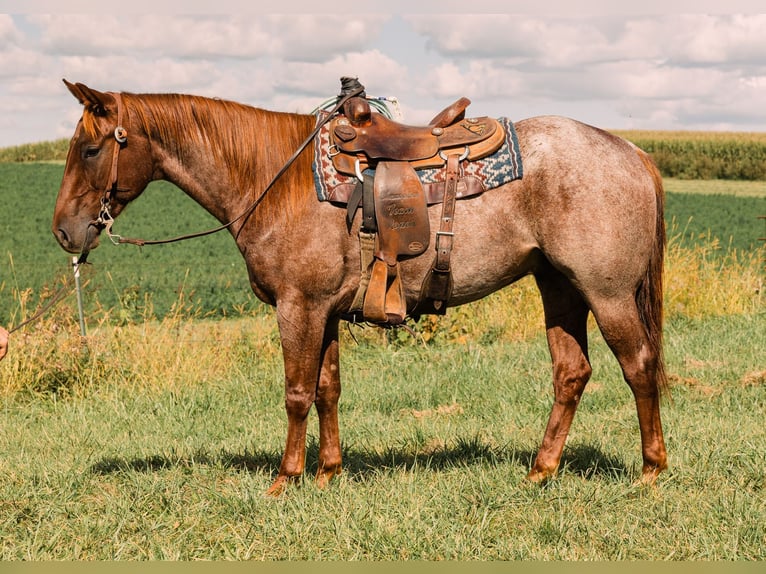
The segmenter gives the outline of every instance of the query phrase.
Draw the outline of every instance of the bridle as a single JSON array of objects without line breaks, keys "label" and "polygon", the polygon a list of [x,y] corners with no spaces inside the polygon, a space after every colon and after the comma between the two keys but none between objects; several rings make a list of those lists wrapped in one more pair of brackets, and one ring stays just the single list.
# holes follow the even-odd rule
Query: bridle
[{"label": "bridle", "polygon": [[[78,259],[78,264],[85,263],[92,243],[98,232],[104,230],[114,244],[128,243],[140,246],[164,244],[210,235],[229,228],[241,220],[246,220],[263,200],[267,193],[314,139],[321,129],[350,98],[364,94],[365,87],[353,78],[352,84],[345,83],[334,108],[317,123],[314,129],[284,164],[253,203],[239,215],[226,223],[211,229],[160,240],[149,240],[123,237],[111,231],[114,219],[110,212],[112,200],[118,189],[118,168],[120,151],[127,146],[128,131],[122,126],[124,105],[120,93],[107,92],[115,98],[117,110],[117,125],[114,131],[115,145],[113,149],[109,180],[104,188],[99,213],[96,219],[92,220],[89,224],[82,250]],[[342,82],[351,79],[342,78]],[[97,231],[92,236],[92,230]]]},{"label": "bridle", "polygon": [[117,191],[119,156],[121,150],[127,146],[127,130],[122,126],[123,120],[123,111],[124,107],[121,94],[113,92],[106,92],[115,99],[117,111],[117,126],[114,130],[115,145],[113,149],[108,181],[104,188],[103,194],[100,200],[100,208],[97,218],[89,222],[85,240],[78,259],[77,265],[85,263],[92,243],[96,236],[92,232],[93,228],[98,231],[105,230],[110,238],[114,237],[111,230],[114,220],[110,212],[110,208],[113,197]]},{"label": "bridle", "polygon": [[[112,153],[112,161],[109,174],[109,178],[100,201],[101,205],[97,218],[89,223],[84,243],[78,259],[74,265],[76,270],[86,261],[90,246],[96,236],[91,234],[93,229],[98,231],[105,230],[113,243],[128,243],[141,246],[145,245],[169,243],[212,234],[230,227],[239,220],[248,218],[263,199],[266,194],[315,137],[320,130],[344,104],[349,98],[364,94],[364,87],[353,78],[342,78],[342,90],[333,109],[318,123],[312,132],[274,177],[261,194],[244,212],[229,222],[213,229],[163,240],[148,240],[124,238],[111,232],[114,219],[110,212],[111,201],[118,190],[118,175],[119,153],[127,144],[128,131],[122,126],[124,107],[121,94],[109,92],[115,98],[117,109],[117,125],[113,133],[116,143]],[[37,320],[64,299],[70,292],[70,286],[65,283],[54,295],[48,303],[34,315],[8,331],[11,334]]]}]

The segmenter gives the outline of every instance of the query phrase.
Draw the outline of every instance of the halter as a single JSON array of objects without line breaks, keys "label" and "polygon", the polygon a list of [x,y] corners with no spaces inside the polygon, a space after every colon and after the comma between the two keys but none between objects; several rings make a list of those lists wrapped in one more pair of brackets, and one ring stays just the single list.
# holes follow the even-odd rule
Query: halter
[{"label": "halter", "polygon": [[322,127],[343,105],[346,101],[355,96],[364,96],[364,87],[354,78],[341,78],[342,90],[334,107],[329,114],[318,122],[314,129],[271,180],[255,201],[245,210],[232,220],[217,227],[203,231],[160,240],[149,240],[123,237],[110,231],[115,220],[110,212],[111,199],[117,190],[117,169],[120,149],[127,143],[127,130],[121,126],[123,110],[121,94],[117,93],[107,92],[115,98],[117,109],[117,126],[114,132],[114,136],[117,143],[113,151],[110,179],[101,198],[101,206],[97,219],[90,222],[81,254],[78,260],[78,264],[86,262],[90,244],[96,238],[91,236],[91,229],[95,228],[105,230],[111,241],[115,244],[127,243],[139,246],[165,244],[210,235],[229,228],[241,220],[246,221],[278,180],[314,139]]},{"label": "halter", "polygon": [[128,131],[122,126],[123,118],[123,104],[121,94],[113,92],[106,92],[115,98],[117,110],[117,126],[113,133],[116,142],[113,150],[108,182],[104,187],[104,192],[101,198],[98,217],[90,222],[88,228],[81,252],[77,262],[78,265],[86,262],[90,246],[95,237],[91,237],[91,228],[104,229],[111,240],[115,244],[119,243],[119,236],[114,235],[111,231],[114,219],[110,212],[111,200],[117,190],[119,154],[121,150],[127,143]]}]

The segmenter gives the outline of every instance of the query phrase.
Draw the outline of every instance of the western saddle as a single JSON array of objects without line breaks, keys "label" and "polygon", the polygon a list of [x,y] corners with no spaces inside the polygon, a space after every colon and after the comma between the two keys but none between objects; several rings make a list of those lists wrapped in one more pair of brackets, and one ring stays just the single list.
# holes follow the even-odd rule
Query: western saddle
[{"label": "western saddle", "polygon": [[[367,321],[386,326],[398,325],[404,321],[407,311],[399,264],[401,260],[423,254],[429,246],[431,234],[427,206],[434,203],[442,203],[440,227],[436,233],[434,262],[421,288],[421,295],[414,314],[444,314],[451,291],[451,274],[450,259],[453,243],[453,219],[461,162],[480,159],[494,153],[504,143],[504,130],[497,120],[485,117],[465,119],[465,111],[470,103],[469,98],[462,97],[435,116],[427,126],[417,127],[400,124],[379,113],[373,113],[363,92],[345,102],[340,113],[330,120],[331,143],[330,154],[335,170],[348,175],[355,175],[358,182],[347,203],[347,219],[349,227],[358,208],[362,206],[362,222],[359,234],[361,253],[361,272],[360,285],[349,313],[352,320]],[[425,168],[443,168],[445,172],[444,194],[427,196],[416,170]],[[341,78],[344,88],[350,84],[361,87],[355,78]]]}]

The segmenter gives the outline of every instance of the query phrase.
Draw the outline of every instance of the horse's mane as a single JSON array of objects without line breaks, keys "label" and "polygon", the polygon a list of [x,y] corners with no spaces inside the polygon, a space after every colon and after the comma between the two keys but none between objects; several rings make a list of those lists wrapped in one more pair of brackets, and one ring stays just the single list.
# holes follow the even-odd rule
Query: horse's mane
[{"label": "horse's mane", "polygon": [[[241,194],[256,196],[261,194],[272,178],[296,150],[313,126],[315,118],[309,115],[269,111],[230,101],[189,95],[171,94],[140,94],[122,93],[125,108],[137,117],[144,130],[152,140],[157,140],[182,162],[189,160],[202,148],[209,150],[217,164],[227,171],[231,181]],[[280,178],[277,186],[281,189],[296,189],[306,186],[306,169],[310,170],[310,153],[303,154],[298,162],[302,167],[291,169]]]}]

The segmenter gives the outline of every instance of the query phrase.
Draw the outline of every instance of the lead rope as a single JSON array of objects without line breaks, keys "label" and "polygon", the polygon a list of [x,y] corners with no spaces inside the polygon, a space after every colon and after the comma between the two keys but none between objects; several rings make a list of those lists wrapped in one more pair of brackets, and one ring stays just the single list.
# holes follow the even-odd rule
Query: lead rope
[{"label": "lead rope", "polygon": [[365,87],[357,82],[355,86],[342,91],[335,106],[328,115],[319,121],[314,129],[287,161],[271,180],[259,197],[242,213],[230,221],[217,227],[203,231],[161,240],[147,240],[136,238],[127,238],[111,232],[112,224],[114,220],[109,212],[108,199],[102,206],[102,210],[99,219],[103,219],[102,223],[113,243],[118,244],[126,243],[140,246],[166,244],[210,235],[229,228],[244,218],[245,222],[265,197],[267,193],[314,139],[321,129],[343,105],[347,100],[364,92]]},{"label": "lead rope", "polygon": [[[33,315],[12,328],[8,330],[9,335],[18,331],[41,318],[64,299],[73,293],[73,286],[69,283],[69,279],[64,278],[63,285],[58,289],[47,303]],[[79,272],[80,263],[73,264],[75,274]]]}]

